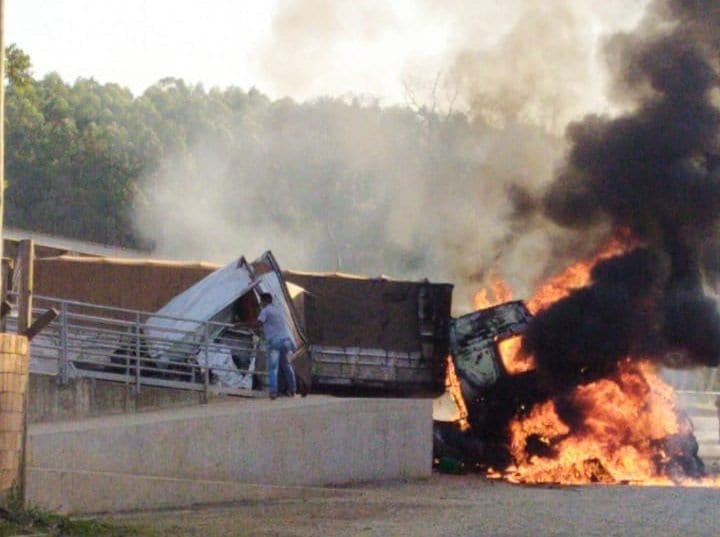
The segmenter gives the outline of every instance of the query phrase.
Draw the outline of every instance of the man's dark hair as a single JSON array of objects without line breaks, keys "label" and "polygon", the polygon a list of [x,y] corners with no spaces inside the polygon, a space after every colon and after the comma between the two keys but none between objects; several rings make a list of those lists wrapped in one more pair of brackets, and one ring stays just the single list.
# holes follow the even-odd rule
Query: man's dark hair
[{"label": "man's dark hair", "polygon": [[272,294],[268,293],[261,293],[260,298],[262,303],[268,303],[268,304],[273,302],[273,299]]}]

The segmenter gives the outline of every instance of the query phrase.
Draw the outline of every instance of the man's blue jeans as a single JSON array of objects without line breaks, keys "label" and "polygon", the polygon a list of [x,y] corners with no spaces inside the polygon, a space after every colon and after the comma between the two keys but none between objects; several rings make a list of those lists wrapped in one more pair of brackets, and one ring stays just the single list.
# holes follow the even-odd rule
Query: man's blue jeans
[{"label": "man's blue jeans", "polygon": [[294,350],[294,345],[291,339],[287,338],[281,338],[267,341],[266,345],[267,351],[267,364],[269,389],[270,395],[277,395],[278,391],[278,369],[281,369],[286,380],[287,384],[287,389],[290,394],[295,394],[296,390],[296,384],[294,371],[288,359],[288,353]]}]

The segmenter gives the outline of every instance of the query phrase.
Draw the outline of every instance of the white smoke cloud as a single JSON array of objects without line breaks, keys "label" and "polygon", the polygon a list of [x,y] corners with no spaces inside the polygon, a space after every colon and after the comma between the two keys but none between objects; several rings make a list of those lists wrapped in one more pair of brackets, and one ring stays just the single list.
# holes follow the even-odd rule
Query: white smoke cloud
[{"label": "white smoke cloud", "polygon": [[[270,247],[285,268],[348,271],[455,282],[458,289],[454,297],[460,309],[469,309],[471,296],[492,267],[500,271],[523,296],[552,263],[560,262],[558,245],[569,238],[508,195],[513,188],[527,195],[529,204],[551,179],[565,147],[561,135],[567,123],[590,111],[606,110],[604,62],[599,52],[604,35],[633,25],[642,12],[645,0],[593,2],[576,0],[483,2],[421,0],[392,3],[376,1],[287,0],[279,3],[271,40],[256,54],[259,69],[274,91],[302,98],[355,89],[355,93],[379,92],[386,102],[403,99],[421,115],[432,108],[443,117],[451,108],[465,112],[472,122],[451,131],[460,138],[442,145],[436,125],[418,123],[431,140],[428,151],[444,147],[453,155],[423,155],[422,134],[406,141],[407,121],[401,114],[377,123],[354,107],[330,109],[306,104],[307,116],[288,118],[281,132],[265,132],[271,161],[236,162],[237,153],[211,150],[203,143],[191,149],[195,162],[170,162],[143,183],[144,200],[137,203],[137,222],[142,234],[156,243],[158,255],[224,261],[242,252],[252,257]],[[334,184],[310,184],[312,167],[324,170],[335,165],[338,175]],[[287,170],[282,185],[266,183],[271,165]],[[284,201],[276,208],[272,201],[291,191],[298,207]],[[467,169],[453,170],[448,166],[459,160],[467,163]]]}]

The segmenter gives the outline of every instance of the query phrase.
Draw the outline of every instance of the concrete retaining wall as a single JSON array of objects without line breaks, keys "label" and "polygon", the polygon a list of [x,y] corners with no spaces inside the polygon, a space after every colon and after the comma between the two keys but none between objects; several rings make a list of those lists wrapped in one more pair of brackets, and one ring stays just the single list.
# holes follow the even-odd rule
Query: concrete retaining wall
[{"label": "concrete retaining wall", "polygon": [[173,408],[200,404],[204,402],[204,394],[199,392],[147,386],[142,386],[140,393],[135,393],[133,385],[87,378],[72,379],[67,386],[58,386],[56,376],[30,373],[28,420],[33,423],[74,420],[90,417]]},{"label": "concrete retaining wall", "polygon": [[28,437],[28,476],[27,495],[30,503],[62,512],[81,513],[188,505],[199,502],[227,501],[265,495],[281,494],[284,486],[315,486],[403,478],[430,477],[432,458],[432,405],[430,400],[398,399],[346,399],[312,396],[305,399],[252,400],[213,404],[177,410],[89,419],[75,422],[31,425]]}]

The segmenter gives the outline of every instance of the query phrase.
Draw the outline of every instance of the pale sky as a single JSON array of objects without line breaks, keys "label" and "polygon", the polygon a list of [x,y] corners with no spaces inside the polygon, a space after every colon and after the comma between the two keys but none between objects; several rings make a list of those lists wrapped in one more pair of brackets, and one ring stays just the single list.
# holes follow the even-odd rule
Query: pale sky
[{"label": "pale sky", "polygon": [[[191,82],[202,82],[206,87],[234,85],[246,89],[254,85],[266,93],[304,98],[310,93],[340,94],[351,91],[398,97],[402,85],[397,75],[407,57],[442,51],[446,45],[443,25],[431,28],[417,24],[406,12],[412,2],[403,0],[392,3],[391,16],[403,15],[404,23],[370,37],[355,34],[346,39],[334,39],[332,46],[332,72],[314,83],[295,89],[274,84],[262,66],[271,56],[267,49],[273,42],[273,17],[277,14],[279,0],[207,0],[203,2],[186,0],[6,0],[6,44],[15,43],[31,56],[36,77],[55,70],[69,83],[79,77],[94,78],[101,82],[117,82],[131,89],[136,95],[163,77],[172,76]],[[284,67],[275,62],[274,71]],[[285,6],[304,2],[285,2]]]},{"label": "pale sky", "polygon": [[319,95],[360,94],[367,93],[382,97],[384,102],[399,102],[405,97],[404,84],[411,84],[415,90],[430,86],[436,75],[449,69],[452,57],[461,50],[483,48],[495,43],[526,11],[565,5],[587,17],[587,34],[597,33],[598,25],[611,27],[628,26],[645,0],[503,0],[250,0],[5,0],[6,44],[15,43],[30,55],[37,78],[56,70],[67,83],[81,77],[122,84],[137,95],[162,78],[170,76],[211,87],[237,86],[248,90],[252,85],[275,98],[288,95],[299,100]]},{"label": "pale sky", "polygon": [[222,86],[231,85],[246,86],[254,82],[249,60],[259,40],[268,35],[274,2],[239,2],[235,0],[213,0],[206,2],[179,0],[6,0],[6,43],[15,43],[32,57],[36,77],[55,70],[68,82],[80,77],[91,77],[103,82],[119,82],[137,94],[164,76],[176,76],[190,81]]}]

